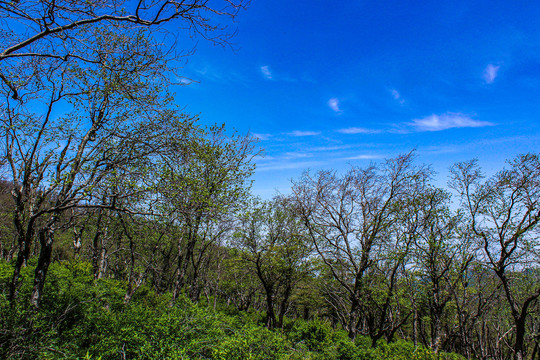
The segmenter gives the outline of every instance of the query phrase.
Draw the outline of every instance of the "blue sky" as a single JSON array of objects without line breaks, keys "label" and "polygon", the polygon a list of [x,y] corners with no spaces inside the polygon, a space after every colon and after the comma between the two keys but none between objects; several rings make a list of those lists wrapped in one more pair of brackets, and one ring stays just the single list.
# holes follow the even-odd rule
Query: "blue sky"
[{"label": "blue sky", "polygon": [[204,123],[222,123],[243,133],[249,132],[259,137],[267,156],[258,159],[253,193],[268,198],[277,191],[288,193],[291,179],[296,179],[304,170],[333,169],[342,171],[353,165],[362,166],[417,149],[419,162],[431,164],[438,173],[437,181],[442,187],[446,183],[449,165],[477,157],[487,173],[502,169],[505,160],[520,153],[540,151],[540,1],[345,1],[335,2],[314,0],[310,1],[253,0],[249,8],[240,14],[236,25],[238,33],[234,40],[236,52],[199,41],[196,52],[182,70],[182,74],[196,82],[176,90],[177,102],[192,113],[199,113]]}]

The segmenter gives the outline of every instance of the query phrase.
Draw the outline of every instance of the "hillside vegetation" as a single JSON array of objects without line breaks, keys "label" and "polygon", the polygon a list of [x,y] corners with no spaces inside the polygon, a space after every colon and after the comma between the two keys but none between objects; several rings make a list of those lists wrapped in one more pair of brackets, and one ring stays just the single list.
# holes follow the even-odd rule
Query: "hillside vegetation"
[{"label": "hillside vegetation", "polygon": [[[12,270],[8,263],[0,263],[0,279],[3,292],[0,299],[0,357],[7,359],[227,359],[412,359],[424,360],[437,359],[457,360],[462,359],[459,355],[441,354],[435,355],[428,349],[400,340],[389,344],[383,343],[372,349],[369,340],[360,336],[353,343],[344,331],[335,329],[324,321],[315,319],[310,321],[287,319],[283,329],[274,332],[263,326],[264,320],[259,313],[238,311],[223,307],[215,310],[208,304],[194,304],[183,296],[173,307],[169,306],[171,294],[157,295],[147,287],[142,287],[129,304],[124,303],[125,283],[117,280],[102,280],[94,281],[90,264],[83,262],[64,262],[55,264],[51,267],[41,309],[37,312],[26,304],[20,303],[12,308],[7,301],[5,292]],[[22,273],[25,280],[21,289],[22,294],[30,292],[30,267]]]}]

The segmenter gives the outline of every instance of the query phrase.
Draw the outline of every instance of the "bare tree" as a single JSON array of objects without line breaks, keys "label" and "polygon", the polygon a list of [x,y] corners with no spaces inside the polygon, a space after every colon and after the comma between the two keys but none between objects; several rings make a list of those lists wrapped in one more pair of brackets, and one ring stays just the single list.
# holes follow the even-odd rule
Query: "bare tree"
[{"label": "bare tree", "polygon": [[539,263],[538,250],[538,223],[540,219],[540,161],[537,154],[524,154],[509,162],[509,169],[502,170],[482,183],[482,175],[476,161],[472,161],[455,164],[451,170],[453,175],[450,185],[460,193],[463,206],[469,217],[469,227],[482,246],[485,265],[494,271],[502,287],[513,323],[514,343],[512,349],[514,359],[521,360],[527,358],[526,335],[526,326],[531,308],[537,301],[540,296],[540,286],[538,286],[538,267]]},{"label": "bare tree", "polygon": [[[425,284],[419,287],[424,296],[428,315],[431,321],[428,345],[436,352],[440,350],[445,342],[452,334],[443,332],[444,316],[448,316],[448,304],[454,299],[453,295],[463,286],[463,282],[472,261],[475,260],[474,251],[466,236],[459,236],[460,214],[453,214],[449,207],[450,203],[450,194],[441,189],[433,188],[428,188],[417,200],[411,210],[415,214],[409,217],[415,220],[416,225],[412,231],[414,243],[411,253],[411,260],[409,271],[417,273],[419,283]],[[419,321],[418,316],[414,321]]]},{"label": "bare tree", "polygon": [[348,309],[346,316],[342,316],[343,324],[353,339],[357,334],[361,319],[362,301],[366,295],[366,273],[378,261],[387,242],[391,237],[392,225],[407,199],[418,194],[419,190],[425,185],[431,174],[430,169],[420,166],[415,166],[413,162],[414,154],[410,153],[387,161],[379,166],[373,165],[365,169],[354,168],[342,176],[330,171],[320,171],[315,178],[306,173],[301,180],[293,185],[293,190],[298,212],[318,253],[337,281],[348,295],[347,303]]}]

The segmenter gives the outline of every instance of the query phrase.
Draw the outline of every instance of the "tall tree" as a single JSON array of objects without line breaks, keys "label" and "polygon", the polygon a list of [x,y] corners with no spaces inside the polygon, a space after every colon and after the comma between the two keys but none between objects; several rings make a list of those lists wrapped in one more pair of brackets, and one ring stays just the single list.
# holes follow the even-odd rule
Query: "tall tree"
[{"label": "tall tree", "polygon": [[[255,168],[251,161],[258,152],[254,140],[251,136],[241,136],[237,134],[228,135],[223,126],[213,126],[207,129],[199,128],[198,134],[187,141],[172,141],[168,146],[167,154],[160,161],[161,171],[157,190],[162,200],[162,212],[169,215],[169,222],[176,231],[177,247],[176,281],[173,291],[174,302],[188,283],[189,270],[197,270],[196,249],[203,242],[212,238],[204,230],[218,229],[219,227],[206,226],[213,222],[227,221],[227,217],[234,213],[240,205],[245,203],[250,185],[249,177]],[[191,279],[194,283],[197,279]]]},{"label": "tall tree", "polygon": [[[26,263],[34,236],[38,236],[40,247],[40,256],[36,270],[35,283],[32,302],[37,306],[51,254],[55,230],[63,212],[78,205],[111,207],[115,205],[104,205],[92,203],[92,193],[99,183],[132,160],[151,150],[141,138],[140,125],[137,116],[145,110],[148,121],[171,115],[158,110],[152,87],[139,83],[145,74],[141,67],[140,72],[131,73],[127,67],[122,71],[110,71],[115,64],[127,62],[139,62],[142,67],[141,59],[133,59],[129,46],[119,41],[117,58],[110,58],[93,71],[76,68],[66,68],[59,75],[52,69],[48,74],[51,78],[39,80],[46,82],[48,95],[45,99],[44,114],[29,111],[24,102],[13,103],[6,99],[0,130],[5,145],[2,150],[14,187],[12,193],[15,200],[14,221],[18,236],[18,256],[9,298],[14,299],[19,270]],[[147,65],[151,67],[156,63],[152,59]],[[57,114],[64,109],[63,115]]]},{"label": "tall tree", "polygon": [[286,198],[278,197],[271,201],[263,202],[256,201],[250,209],[240,217],[240,222],[238,230],[235,235],[234,243],[241,251],[241,255],[249,268],[255,273],[264,291],[266,302],[266,324],[268,328],[282,327],[284,318],[289,309],[292,294],[296,285],[305,275],[309,267],[309,259],[310,247],[306,243],[306,238],[298,218],[295,217],[291,204]]},{"label": "tall tree", "polygon": [[[475,259],[469,239],[459,234],[460,216],[452,213],[449,207],[450,203],[450,194],[442,189],[432,188],[427,188],[424,194],[418,198],[411,210],[415,214],[409,218],[416,220],[416,224],[412,232],[414,245],[410,255],[411,257],[409,271],[416,273],[419,277],[418,282],[424,284],[420,289],[430,322],[429,338],[429,345],[436,353],[440,350],[445,340],[451,335],[443,332],[444,316],[448,314],[448,305],[453,298],[453,294],[463,285],[463,280],[471,263]],[[418,315],[414,321],[419,321]]]},{"label": "tall tree", "polygon": [[485,181],[475,160],[454,165],[452,171],[451,187],[457,190],[461,196],[463,206],[469,217],[469,228],[482,245],[484,263],[492,269],[501,284],[513,323],[514,344],[512,349],[514,360],[524,360],[527,356],[526,338],[527,334],[527,321],[532,307],[540,296],[540,289],[537,270],[539,262],[537,251],[539,245],[538,236],[538,223],[540,219],[540,160],[538,154],[524,154],[509,162],[509,168],[497,173]]},{"label": "tall tree", "polygon": [[388,245],[387,240],[392,239],[391,232],[393,223],[409,198],[418,195],[419,191],[425,185],[431,174],[429,168],[414,165],[414,152],[387,161],[379,166],[372,165],[366,169],[354,168],[342,176],[330,171],[321,171],[314,178],[307,173],[293,187],[297,210],[319,255],[348,296],[346,300],[348,310],[343,324],[353,339],[358,333],[362,315],[362,306],[366,293],[366,276],[370,268],[380,259],[381,249]]}]

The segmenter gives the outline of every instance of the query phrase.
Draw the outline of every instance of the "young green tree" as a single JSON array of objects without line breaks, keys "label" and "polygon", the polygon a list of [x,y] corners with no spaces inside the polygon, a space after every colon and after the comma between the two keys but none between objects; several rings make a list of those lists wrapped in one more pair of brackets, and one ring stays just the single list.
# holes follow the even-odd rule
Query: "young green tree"
[{"label": "young green tree", "polygon": [[247,266],[255,273],[264,291],[266,302],[266,326],[270,329],[283,326],[284,315],[289,311],[291,298],[296,285],[308,272],[310,264],[308,256],[310,252],[310,247],[306,242],[306,238],[299,220],[295,215],[290,201],[286,198],[278,197],[270,201],[264,202],[255,201],[248,211],[240,216],[238,230],[234,236],[234,245],[238,248]]},{"label": "young green tree", "polygon": [[[127,45],[118,39],[118,43],[109,42],[107,46],[117,47],[118,52],[115,58],[109,58],[92,71],[76,67],[66,68],[59,74],[53,69],[49,72],[50,78],[40,80],[46,82],[47,89],[37,92],[45,97],[44,112],[42,116],[34,99],[29,102],[37,108],[31,112],[25,102],[11,102],[7,97],[0,126],[0,132],[5,144],[2,150],[14,189],[14,222],[18,237],[18,252],[14,276],[12,281],[10,298],[14,300],[20,268],[26,263],[34,236],[38,237],[40,252],[36,273],[32,301],[37,307],[50,259],[55,233],[64,212],[77,206],[110,207],[112,206],[93,203],[92,194],[99,183],[109,176],[113,176],[115,169],[120,168],[151,150],[141,138],[139,116],[144,112],[150,122],[168,115],[159,110],[153,86],[141,84],[142,78],[152,72],[153,60],[147,62],[146,74],[141,59],[133,59],[130,48],[136,44]],[[139,72],[131,73],[127,68],[122,71],[112,71],[111,67],[124,62],[138,62],[141,67]]]},{"label": "young green tree", "polygon": [[173,302],[178,298],[187,285],[190,271],[193,276],[190,283],[196,283],[198,271],[197,250],[205,250],[200,245],[210,239],[216,239],[205,230],[219,230],[219,226],[211,226],[211,223],[226,222],[228,217],[236,211],[240,205],[245,203],[250,185],[249,178],[255,168],[251,161],[257,153],[254,140],[249,136],[241,136],[237,134],[227,135],[223,126],[213,126],[207,129],[200,128],[198,134],[185,141],[172,141],[168,144],[167,152],[160,161],[160,169],[157,191],[161,200],[161,212],[168,215],[168,220],[174,230],[177,244],[175,284],[173,290]]}]

